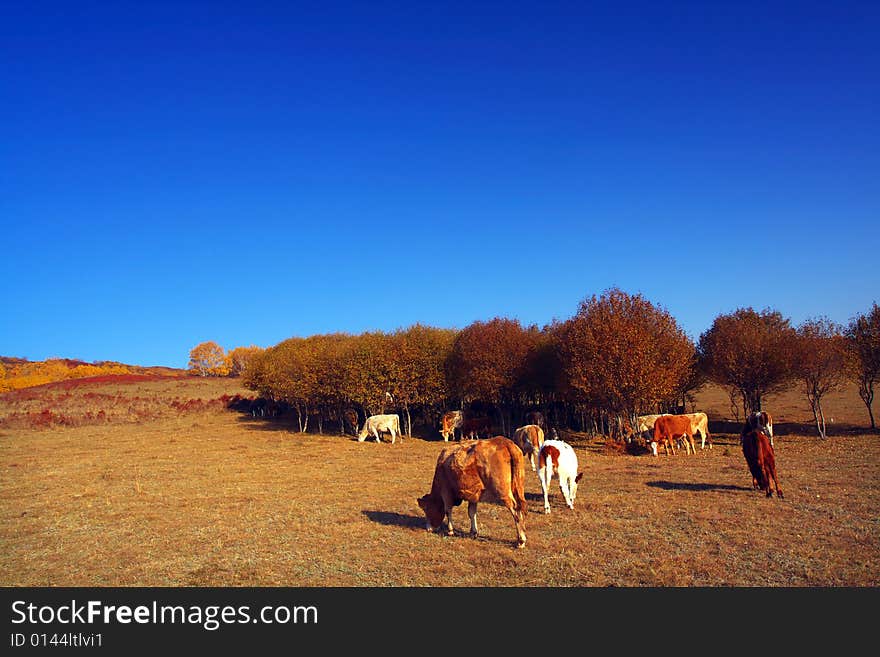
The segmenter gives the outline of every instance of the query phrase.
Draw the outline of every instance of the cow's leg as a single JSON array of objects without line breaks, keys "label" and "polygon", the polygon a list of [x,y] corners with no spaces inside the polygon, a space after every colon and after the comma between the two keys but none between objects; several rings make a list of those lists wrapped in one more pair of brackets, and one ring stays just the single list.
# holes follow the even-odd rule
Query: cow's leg
[{"label": "cow's leg", "polygon": [[468,513],[470,521],[470,534],[472,537],[476,537],[478,533],[477,522],[476,518],[477,510],[477,502],[468,502]]},{"label": "cow's leg", "polygon": [[567,505],[571,509],[573,509],[573,503],[570,496],[569,479],[567,478],[560,477],[560,489]]},{"label": "cow's leg", "polygon": [[546,474],[546,468],[539,472],[539,478],[541,485],[543,495],[544,503],[544,514],[550,514],[551,510],[548,495],[549,482],[550,477]]},{"label": "cow's leg", "polygon": [[447,535],[452,536],[454,535],[454,529],[452,519],[452,514],[454,507],[454,505],[444,500],[444,504],[446,513],[447,521]]},{"label": "cow's leg", "polygon": [[784,496],[780,488],[778,483],[778,479],[775,474],[775,472],[774,471],[773,482],[777,496],[780,498],[784,498]]},{"label": "cow's leg", "polygon": [[511,494],[504,502],[505,505],[511,513],[513,517],[515,525],[515,529],[517,534],[517,548],[524,548],[526,541],[525,528],[524,530],[525,520],[525,516],[523,510],[517,510],[516,502]]},{"label": "cow's leg", "polygon": [[381,442],[380,439],[379,431],[377,428],[373,428],[373,432],[374,438],[377,443]]}]

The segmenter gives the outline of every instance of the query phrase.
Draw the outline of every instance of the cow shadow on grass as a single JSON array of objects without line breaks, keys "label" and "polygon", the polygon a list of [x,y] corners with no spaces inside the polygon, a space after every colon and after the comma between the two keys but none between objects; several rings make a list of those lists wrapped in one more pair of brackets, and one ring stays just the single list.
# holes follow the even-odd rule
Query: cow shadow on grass
[{"label": "cow shadow on grass", "polygon": [[[384,525],[401,527],[426,532],[426,519],[424,515],[419,516],[386,511],[370,510],[363,510],[363,514],[372,521]],[[470,525],[466,515],[459,518],[454,533],[455,537],[467,538],[475,541],[497,543],[499,539],[489,535],[480,534],[475,537],[471,536],[469,532]],[[445,519],[442,527],[430,532],[444,538],[449,538],[446,534],[446,526]],[[506,540],[500,539],[503,544]]]},{"label": "cow shadow on grass", "polygon": [[737,491],[741,490],[748,491],[752,489],[741,485],[683,482],[673,482],[660,480],[646,482],[646,485],[653,488],[659,488],[665,490],[709,491],[718,490],[724,490]]},{"label": "cow shadow on grass", "polygon": [[364,510],[363,514],[372,521],[385,525],[421,529],[425,529],[425,517],[394,512],[371,510]]}]

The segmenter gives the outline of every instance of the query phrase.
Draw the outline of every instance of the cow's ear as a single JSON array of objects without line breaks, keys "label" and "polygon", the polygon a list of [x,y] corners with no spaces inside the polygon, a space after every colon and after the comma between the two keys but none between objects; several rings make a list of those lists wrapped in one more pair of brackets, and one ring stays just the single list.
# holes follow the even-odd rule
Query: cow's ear
[{"label": "cow's ear", "polygon": [[583,472],[581,472],[577,474],[575,478],[575,483],[578,483],[581,479],[583,475]]}]

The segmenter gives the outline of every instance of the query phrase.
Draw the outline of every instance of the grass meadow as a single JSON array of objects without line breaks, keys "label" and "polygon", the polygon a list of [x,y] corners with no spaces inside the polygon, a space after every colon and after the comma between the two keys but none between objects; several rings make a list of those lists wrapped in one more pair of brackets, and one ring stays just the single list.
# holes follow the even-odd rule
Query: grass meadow
[{"label": "grass meadow", "polygon": [[91,383],[28,389],[0,396],[0,586],[29,586],[586,587],[876,587],[880,581],[880,435],[868,433],[866,409],[851,387],[831,394],[826,404],[829,440],[816,438],[806,400],[795,390],[766,400],[776,422],[776,464],[784,499],[766,498],[754,489],[739,445],[737,420],[723,391],[709,387],[699,394],[695,409],[708,412],[715,446],[692,455],[626,455],[587,435],[561,433],[576,449],[584,475],[573,511],[566,508],[554,479],[550,514],[544,516],[538,476],[527,468],[527,546],[516,551],[513,521],[501,505],[480,504],[481,537],[469,538],[466,504],[455,509],[457,536],[427,532],[415,498],[428,491],[442,438],[431,432],[392,443],[358,442],[350,436],[295,433],[292,422],[256,418],[225,408],[230,397],[252,394],[232,379],[184,378]]}]

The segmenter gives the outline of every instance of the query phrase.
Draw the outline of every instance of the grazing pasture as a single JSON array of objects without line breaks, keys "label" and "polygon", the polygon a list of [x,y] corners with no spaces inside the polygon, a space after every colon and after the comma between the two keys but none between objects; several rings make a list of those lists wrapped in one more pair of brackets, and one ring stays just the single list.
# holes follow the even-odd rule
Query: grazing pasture
[{"label": "grazing pasture", "polygon": [[[558,489],[550,491],[551,515],[544,515],[538,474],[526,468],[527,547],[514,549],[509,512],[500,505],[480,504],[480,537],[468,538],[467,504],[455,508],[456,536],[425,532],[425,517],[415,500],[428,491],[443,440],[436,431],[390,443],[359,442],[352,436],[294,433],[292,421],[256,418],[207,401],[244,393],[234,379],[178,379],[113,385],[108,383],[0,397],[0,586],[575,586],[879,586],[880,582],[880,435],[866,433],[866,411],[853,390],[833,394],[827,401],[830,439],[822,441],[811,431],[808,405],[794,392],[766,400],[775,421],[776,466],[785,499],[767,498],[754,488],[739,442],[739,428],[723,392],[710,387],[698,398],[696,409],[708,412],[715,448],[673,456],[630,455],[606,445],[602,438],[559,432],[575,449],[583,473],[574,510],[566,508]],[[89,421],[35,426],[2,420],[47,410],[72,418],[91,412]]]}]

